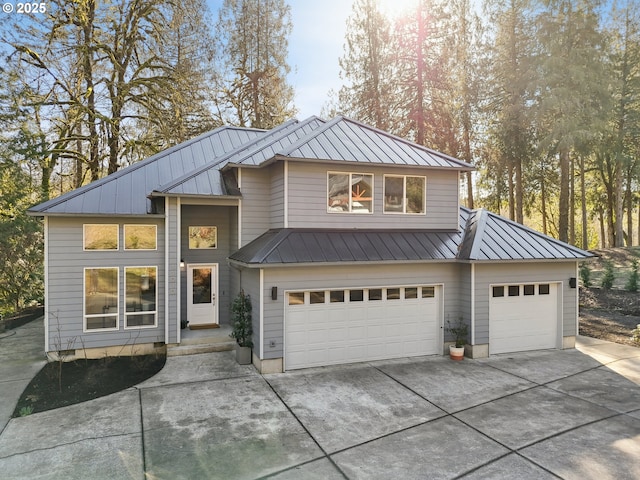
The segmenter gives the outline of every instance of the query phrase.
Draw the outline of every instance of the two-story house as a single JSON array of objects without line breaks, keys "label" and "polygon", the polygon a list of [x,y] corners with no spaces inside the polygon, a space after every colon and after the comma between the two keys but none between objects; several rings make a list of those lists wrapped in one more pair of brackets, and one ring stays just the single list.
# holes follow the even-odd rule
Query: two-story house
[{"label": "two-story house", "polygon": [[290,121],[269,131],[224,126],[31,209],[31,214],[45,217],[46,351],[119,352],[123,345],[173,345],[181,343],[181,321],[193,328],[229,324],[231,301],[242,288],[252,299],[254,330],[253,362],[261,372],[276,372],[298,368],[443,353],[448,340],[446,325],[461,318],[469,325],[468,354],[475,357],[525,350],[574,347],[578,320],[577,267],[590,254],[482,209],[472,211],[459,206],[459,175],[473,169],[471,165],[341,116],[327,121],[312,117],[304,121]]}]

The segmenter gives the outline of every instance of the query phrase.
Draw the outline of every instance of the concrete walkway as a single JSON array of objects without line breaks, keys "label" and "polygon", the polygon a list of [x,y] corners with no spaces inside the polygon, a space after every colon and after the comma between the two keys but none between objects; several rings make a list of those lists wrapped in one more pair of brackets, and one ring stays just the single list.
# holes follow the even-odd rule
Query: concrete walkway
[{"label": "concrete walkway", "polygon": [[[85,403],[10,420],[0,435],[0,477],[12,479],[250,479],[267,478],[280,479],[440,479],[553,479],[640,479],[640,349],[580,338],[578,349],[565,351],[552,350],[456,362],[437,356],[296,371],[284,374],[261,376],[252,367],[236,365],[231,351],[170,358],[161,373],[134,388]],[[10,380],[1,384],[4,390],[19,387]]]}]

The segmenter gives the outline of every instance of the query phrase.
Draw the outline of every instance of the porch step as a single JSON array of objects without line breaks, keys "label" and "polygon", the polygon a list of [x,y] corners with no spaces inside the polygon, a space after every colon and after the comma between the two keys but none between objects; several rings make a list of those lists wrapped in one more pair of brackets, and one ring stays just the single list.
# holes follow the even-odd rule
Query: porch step
[{"label": "porch step", "polygon": [[230,327],[226,326],[222,326],[221,328],[204,330],[183,330],[182,332],[180,344],[174,345],[169,345],[167,349],[167,356],[174,356],[191,355],[203,353],[226,351],[235,349],[235,341],[228,335],[231,331]]},{"label": "porch step", "polygon": [[183,344],[172,346],[168,346],[167,351],[167,356],[175,356],[192,355],[204,353],[227,351],[233,350],[235,347],[235,341],[231,340],[232,341],[215,341],[210,343],[190,344]]}]

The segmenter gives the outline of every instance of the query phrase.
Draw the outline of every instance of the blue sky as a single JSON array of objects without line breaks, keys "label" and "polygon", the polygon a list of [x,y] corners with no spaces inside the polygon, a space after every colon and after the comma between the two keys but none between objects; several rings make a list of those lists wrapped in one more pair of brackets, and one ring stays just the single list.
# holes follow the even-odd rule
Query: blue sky
[{"label": "blue sky", "polygon": [[[339,68],[338,59],[343,53],[344,36],[347,18],[351,12],[352,0],[287,0],[291,8],[293,31],[289,39],[289,64],[292,70],[289,76],[289,82],[295,90],[295,105],[299,110],[297,118],[303,119],[313,115],[319,115],[322,107],[328,99],[328,93],[330,89],[338,90],[342,83],[339,77]],[[213,17],[217,20],[217,11],[223,0],[207,0]]]}]

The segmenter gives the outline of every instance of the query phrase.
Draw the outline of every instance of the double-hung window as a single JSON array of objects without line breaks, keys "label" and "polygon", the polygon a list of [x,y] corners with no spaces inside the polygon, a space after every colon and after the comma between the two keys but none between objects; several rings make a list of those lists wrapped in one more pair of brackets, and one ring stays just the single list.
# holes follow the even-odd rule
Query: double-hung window
[{"label": "double-hung window", "polygon": [[327,199],[328,197],[327,211],[341,213],[373,213],[373,182],[374,178],[372,174],[350,173],[328,172],[328,178]]},{"label": "double-hung window", "polygon": [[426,177],[422,176],[388,175],[384,175],[384,213],[421,214],[425,214],[426,194]]}]

